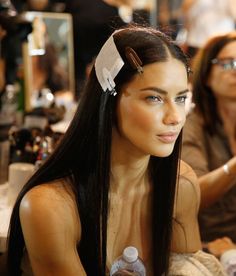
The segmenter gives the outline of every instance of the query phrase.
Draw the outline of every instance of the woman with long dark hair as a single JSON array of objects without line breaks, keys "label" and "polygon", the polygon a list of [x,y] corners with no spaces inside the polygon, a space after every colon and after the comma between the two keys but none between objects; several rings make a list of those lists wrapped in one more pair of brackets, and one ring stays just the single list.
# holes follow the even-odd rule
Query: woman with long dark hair
[{"label": "woman with long dark hair", "polygon": [[229,33],[211,38],[195,57],[193,64],[193,75],[192,84],[194,108],[188,117],[184,130],[183,141],[183,160],[191,165],[198,177],[199,183],[201,190],[201,209],[199,213],[199,222],[202,240],[205,244],[221,237],[230,237],[236,244],[236,115],[236,32],[234,31]]},{"label": "woman with long dark hair", "polygon": [[57,148],[50,157],[28,182],[21,192],[14,207],[11,221],[8,248],[8,262],[11,275],[25,275],[30,263],[34,275],[92,275],[106,275],[114,261],[128,245],[136,246],[147,269],[147,275],[168,275],[170,251],[193,254],[201,248],[197,222],[199,195],[195,176],[190,168],[180,160],[181,132],[186,117],[185,100],[188,94],[188,67],[187,60],[181,49],[162,33],[154,29],[135,26],[131,26],[114,32],[104,45],[96,59],[73,121]]}]

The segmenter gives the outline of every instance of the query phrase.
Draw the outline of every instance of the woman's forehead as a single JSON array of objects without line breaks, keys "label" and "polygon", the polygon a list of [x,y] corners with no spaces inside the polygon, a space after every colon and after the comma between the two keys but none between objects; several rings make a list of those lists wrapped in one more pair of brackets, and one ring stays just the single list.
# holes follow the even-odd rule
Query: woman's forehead
[{"label": "woman's forehead", "polygon": [[180,61],[176,59],[169,59],[169,60],[161,62],[157,62],[143,66],[143,73],[139,74],[136,74],[131,83],[135,83],[139,84],[146,83],[146,82],[155,84],[156,83],[161,82],[165,82],[172,83],[180,78],[178,82],[185,81],[187,80],[187,72],[184,64]]},{"label": "woman's forehead", "polygon": [[129,82],[123,86],[123,91],[136,91],[148,88],[149,87],[153,87],[153,88],[157,87],[165,91],[182,91],[187,89],[188,79],[186,70],[185,65],[181,62],[177,60],[168,60],[170,61],[152,63],[143,67],[143,74],[136,74],[134,78]]},{"label": "woman's forehead", "polygon": [[218,56],[219,58],[230,57],[236,57],[236,40],[234,41],[232,41],[223,46],[223,48],[219,51]]}]

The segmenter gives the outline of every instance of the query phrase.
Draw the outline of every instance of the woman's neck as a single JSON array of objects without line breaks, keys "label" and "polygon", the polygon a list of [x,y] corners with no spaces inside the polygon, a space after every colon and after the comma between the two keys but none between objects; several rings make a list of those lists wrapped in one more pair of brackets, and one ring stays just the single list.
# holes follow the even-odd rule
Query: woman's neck
[{"label": "woman's neck", "polygon": [[138,186],[147,184],[148,180],[148,167],[150,156],[142,153],[129,143],[119,140],[118,142],[115,137],[112,144],[111,165],[111,181],[114,185],[111,187],[113,191],[124,193],[128,193],[130,191],[134,188]]},{"label": "woman's neck", "polygon": [[236,125],[236,115],[235,117],[236,111],[236,99],[232,98],[219,98],[221,97],[217,98],[217,108],[221,119],[223,123],[230,122],[231,126]]}]

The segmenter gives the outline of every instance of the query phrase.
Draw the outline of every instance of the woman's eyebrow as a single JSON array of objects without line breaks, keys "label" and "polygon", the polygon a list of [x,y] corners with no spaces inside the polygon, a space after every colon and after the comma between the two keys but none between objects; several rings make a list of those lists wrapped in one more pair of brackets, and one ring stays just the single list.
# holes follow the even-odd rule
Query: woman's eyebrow
[{"label": "woman's eyebrow", "polygon": [[[152,91],[165,95],[169,94],[168,93],[168,92],[160,88],[156,87],[148,87],[140,89],[140,91],[152,90]],[[186,93],[189,92],[189,89],[184,89],[186,90],[183,90],[177,93],[177,95],[181,95]]]}]

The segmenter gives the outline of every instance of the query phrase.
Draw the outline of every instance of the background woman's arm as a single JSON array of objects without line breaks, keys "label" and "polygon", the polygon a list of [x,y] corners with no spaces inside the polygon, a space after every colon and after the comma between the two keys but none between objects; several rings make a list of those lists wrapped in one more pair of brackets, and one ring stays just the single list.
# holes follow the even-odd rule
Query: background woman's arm
[{"label": "background woman's arm", "polygon": [[[212,147],[211,151],[214,151],[213,145],[215,148],[215,152],[210,155],[209,148],[210,138],[207,138],[202,123],[201,118],[194,114],[190,114],[188,118],[184,127],[183,136],[182,159],[190,165],[193,169],[197,175],[201,192],[201,203],[200,208],[204,208],[209,206],[221,198],[225,193],[229,191],[236,182],[235,180],[236,176],[236,157],[234,157],[227,162],[227,165],[229,170],[229,174],[226,173],[220,160],[213,160],[213,158],[219,158],[221,151],[224,151],[223,144],[221,150],[216,146],[221,142],[217,142],[214,140],[212,140]],[[214,162],[219,164],[219,167],[211,171],[210,170],[209,166],[210,161]],[[227,153],[222,152],[222,155]],[[210,156],[213,154],[214,157]],[[208,139],[208,142],[205,141]]]},{"label": "background woman's arm", "polygon": [[222,166],[200,177],[199,178],[199,183],[201,191],[201,208],[205,208],[216,202],[219,199],[235,185],[236,173],[236,157],[234,157],[228,161],[226,166],[228,167],[228,172]]}]

